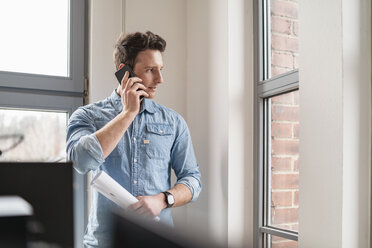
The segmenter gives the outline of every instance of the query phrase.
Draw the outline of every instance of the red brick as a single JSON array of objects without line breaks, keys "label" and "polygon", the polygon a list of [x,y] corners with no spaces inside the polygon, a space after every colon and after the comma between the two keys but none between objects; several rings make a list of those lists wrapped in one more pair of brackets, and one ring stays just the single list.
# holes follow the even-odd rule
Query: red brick
[{"label": "red brick", "polygon": [[293,224],[291,229],[289,230],[298,231],[299,231],[299,224]]},{"label": "red brick", "polygon": [[271,215],[272,213],[272,222],[273,224],[290,223],[298,223],[298,208],[285,208],[283,209],[273,209]]},{"label": "red brick", "polygon": [[286,191],[288,192],[272,192],[271,195],[271,203],[273,207],[288,207],[292,206],[292,192],[290,191]]},{"label": "red brick", "polygon": [[276,242],[272,242],[272,243],[271,247],[274,248],[297,248],[298,246],[298,242],[291,240],[286,240],[288,241]]},{"label": "red brick", "polygon": [[293,69],[294,63],[294,59],[292,55],[287,53],[280,53],[273,51],[272,55],[271,62],[273,65],[282,67],[289,68]]},{"label": "red brick", "polygon": [[292,169],[292,158],[288,157],[284,158],[272,157],[271,159],[271,163],[272,171],[276,172],[281,171],[279,172],[287,171],[291,171]]},{"label": "red brick", "polygon": [[292,69],[278,67],[274,65],[272,65],[271,70],[271,77],[273,77],[287,72],[291,70]]},{"label": "red brick", "polygon": [[298,36],[299,36],[299,22],[297,21],[293,21],[292,24],[293,35]]},{"label": "red brick", "polygon": [[299,205],[299,191],[295,191],[294,194],[294,205],[297,206]]},{"label": "red brick", "polygon": [[293,170],[295,171],[299,171],[299,159],[297,158],[298,159],[294,159],[294,166]]},{"label": "red brick", "polygon": [[294,105],[299,105],[299,90],[294,91],[292,92],[294,99]]},{"label": "red brick", "polygon": [[293,93],[285,93],[287,94],[282,94],[271,98],[272,104],[277,104],[275,103],[282,104],[293,104],[294,102],[293,95],[294,97]]},{"label": "red brick", "polygon": [[293,60],[294,62],[293,69],[298,69],[299,67],[299,56],[298,55],[294,55]]},{"label": "red brick", "polygon": [[[298,221],[297,223],[285,224],[276,224],[271,226],[273,226],[278,228],[287,230],[298,231]],[[278,239],[279,241],[279,238]]]},{"label": "red brick", "polygon": [[296,38],[285,36],[277,35],[273,34],[271,37],[271,43],[272,49],[282,51],[287,51],[294,52],[298,53],[299,48],[298,43],[298,38]]},{"label": "red brick", "polygon": [[289,121],[298,122],[299,120],[299,107],[297,106],[287,106],[273,105],[272,108],[272,120],[275,121]]},{"label": "red brick", "polygon": [[271,143],[271,153],[274,155],[298,155],[299,151],[299,141],[297,140],[272,140]]},{"label": "red brick", "polygon": [[[277,236],[272,235],[271,238],[273,242],[274,243],[278,243],[278,241],[287,241],[287,239]],[[287,227],[286,229],[288,229]]]},{"label": "red brick", "polygon": [[271,188],[274,189],[298,189],[299,187],[299,175],[297,174],[272,174],[271,177]]},{"label": "red brick", "polygon": [[298,140],[299,137],[300,125],[298,124],[293,124],[293,138],[297,138]]},{"label": "red brick", "polygon": [[273,32],[277,32],[283,34],[287,34],[287,35],[291,34],[291,21],[287,19],[285,19],[278,17],[272,16],[271,19],[271,31]]},{"label": "red brick", "polygon": [[272,225],[278,228],[288,230],[292,230],[292,228],[293,224],[279,224],[275,225]]},{"label": "red brick", "polygon": [[292,18],[297,19],[298,17],[298,5],[297,3],[279,0],[271,0],[271,14],[274,15],[283,16]]},{"label": "red brick", "polygon": [[284,123],[272,122],[272,132],[271,134],[273,138],[292,138],[292,124],[290,123]]}]

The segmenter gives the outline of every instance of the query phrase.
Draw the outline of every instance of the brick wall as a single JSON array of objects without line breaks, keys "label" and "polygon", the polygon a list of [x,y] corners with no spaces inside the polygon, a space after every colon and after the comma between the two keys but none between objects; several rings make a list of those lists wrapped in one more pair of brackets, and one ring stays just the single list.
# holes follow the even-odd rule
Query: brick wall
[{"label": "brick wall", "polygon": [[279,227],[298,231],[298,186],[299,172],[298,168],[299,156],[299,120],[298,90],[297,91],[274,97],[271,100],[272,107],[271,138],[271,205],[272,224]]},{"label": "brick wall", "polygon": [[[273,226],[291,230],[298,231],[299,227],[298,223],[299,173],[299,104],[298,91],[294,91],[286,94],[271,98],[271,113],[272,117],[271,126],[271,222]],[[271,76],[275,76],[292,70],[298,68],[298,0],[271,0]],[[272,248],[280,248],[284,247],[288,248],[297,247],[297,242],[272,236]]]},{"label": "brick wall", "polygon": [[298,0],[271,0],[271,63],[271,72],[273,76],[298,68]]}]

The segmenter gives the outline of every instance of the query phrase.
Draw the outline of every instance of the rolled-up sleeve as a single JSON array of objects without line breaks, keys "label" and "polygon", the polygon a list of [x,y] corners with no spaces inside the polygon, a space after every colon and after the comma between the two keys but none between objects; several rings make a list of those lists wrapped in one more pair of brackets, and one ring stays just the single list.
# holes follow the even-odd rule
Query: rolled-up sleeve
[{"label": "rolled-up sleeve", "polygon": [[79,173],[84,174],[91,170],[95,170],[105,161],[102,149],[98,140],[95,134],[96,130],[94,125],[94,121],[90,118],[88,113],[84,109],[80,108],[74,112],[70,119],[68,124],[67,137],[67,142],[66,146],[67,158],[74,162],[74,167]]},{"label": "rolled-up sleeve", "polygon": [[187,186],[190,190],[192,194],[192,202],[197,200],[202,188],[201,175],[199,171],[199,167],[196,160],[192,143],[191,137],[186,123],[182,120],[181,128],[183,129],[175,140],[171,152],[171,159],[172,167],[175,172],[177,179],[176,185],[181,183]]}]

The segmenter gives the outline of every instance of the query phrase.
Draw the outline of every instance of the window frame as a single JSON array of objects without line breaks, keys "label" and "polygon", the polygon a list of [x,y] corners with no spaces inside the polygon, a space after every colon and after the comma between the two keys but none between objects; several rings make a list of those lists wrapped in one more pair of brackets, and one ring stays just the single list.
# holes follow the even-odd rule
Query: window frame
[{"label": "window frame", "polygon": [[255,64],[254,73],[254,139],[254,216],[254,230],[255,236],[254,243],[254,247],[258,248],[265,247],[270,247],[268,235],[272,235],[291,240],[298,241],[298,232],[272,227],[267,224],[270,217],[270,208],[267,202],[268,196],[270,192],[269,188],[270,184],[270,178],[268,170],[270,155],[270,134],[271,130],[270,125],[271,115],[269,99],[272,97],[290,92],[295,90],[299,90],[299,70],[297,69],[278,75],[274,77],[270,77],[270,11],[269,0],[259,0],[253,2],[254,14],[254,60]]},{"label": "window frame", "polygon": [[[56,111],[66,112],[70,115],[80,106],[84,105],[85,89],[87,87],[85,78],[87,74],[87,36],[88,32],[87,15],[88,4],[86,0],[69,0],[69,5],[70,13],[69,17],[70,33],[70,46],[69,67],[70,77],[65,77],[53,76],[23,73],[0,71],[0,108],[5,108]],[[74,169],[74,200],[74,247],[81,247],[83,243],[83,238],[87,221],[87,176],[78,174]]]}]

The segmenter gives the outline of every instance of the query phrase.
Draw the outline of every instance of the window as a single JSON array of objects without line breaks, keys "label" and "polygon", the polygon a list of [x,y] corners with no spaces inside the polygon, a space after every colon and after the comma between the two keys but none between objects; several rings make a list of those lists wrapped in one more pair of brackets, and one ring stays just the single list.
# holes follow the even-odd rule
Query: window
[{"label": "window", "polygon": [[2,89],[14,89],[43,90],[63,92],[68,92],[69,95],[83,92],[84,68],[84,16],[85,0],[80,0],[76,1],[66,0],[57,1],[39,0],[30,1],[24,0],[17,1],[5,0],[0,2],[0,24],[2,32],[2,37],[0,43],[0,80]]},{"label": "window", "polygon": [[[29,1],[25,0],[16,1],[4,0],[0,2],[0,23],[2,34],[0,41],[0,147],[1,152],[0,161],[65,161],[65,140],[68,116],[78,107],[83,105],[85,65],[85,18],[86,0],[62,0],[58,1],[40,0]],[[75,173],[74,178],[74,227],[75,247],[81,247],[86,221],[86,177]]]},{"label": "window", "polygon": [[[69,31],[69,1],[59,1],[37,0],[30,1],[26,0],[20,0],[16,1],[2,1],[0,11],[0,21],[3,25],[1,42],[0,51],[1,56],[0,61],[0,70],[5,71],[68,77],[69,75],[68,65],[69,49],[68,37]],[[4,25],[7,23],[11,23],[11,25]]]},{"label": "window", "polygon": [[0,161],[42,161],[57,162],[66,160],[65,148],[66,142],[66,126],[68,118],[68,112],[58,112],[31,110],[5,109],[0,109],[0,149],[2,153],[0,157]]},{"label": "window", "polygon": [[288,247],[297,247],[299,225],[298,221],[299,173],[299,93],[298,70],[298,0],[260,0],[255,2],[255,30],[256,34],[255,53],[256,66],[255,73],[255,118],[255,204],[255,226],[256,234],[255,247],[267,247],[271,248]]}]

